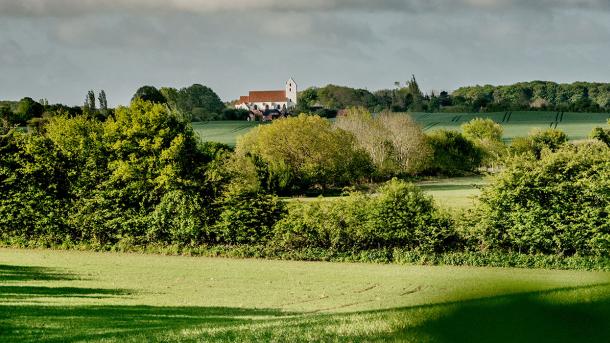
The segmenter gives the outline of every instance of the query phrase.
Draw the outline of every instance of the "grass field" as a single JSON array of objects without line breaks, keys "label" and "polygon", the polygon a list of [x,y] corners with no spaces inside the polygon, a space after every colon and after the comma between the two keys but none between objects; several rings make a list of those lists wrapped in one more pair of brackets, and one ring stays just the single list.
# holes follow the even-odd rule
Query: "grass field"
[{"label": "grass field", "polygon": [[[481,192],[481,188],[488,183],[483,176],[472,176],[470,177],[438,178],[425,181],[421,181],[414,183],[418,186],[427,194],[432,196],[436,203],[442,207],[449,209],[464,209],[472,207],[475,203],[477,197]],[[294,198],[283,198],[289,201],[314,201],[320,197],[292,197]],[[327,196],[322,199],[330,201],[341,198],[339,196]]]},{"label": "grass field", "polygon": [[[542,112],[499,112],[495,113],[412,113],[413,118],[427,131],[433,131],[439,129],[457,129],[464,123],[478,117],[485,117],[490,118],[503,125],[505,131],[504,136],[505,140],[509,141],[516,137],[525,136],[534,129],[558,128],[562,130],[573,140],[586,139],[593,128],[599,126],[604,126],[610,116],[608,113],[574,113]],[[194,130],[205,140],[219,142],[234,146],[238,136],[242,135],[258,124],[256,122],[238,121],[217,121],[213,122],[199,122],[193,123]]]},{"label": "grass field", "polygon": [[454,267],[440,267],[223,259],[129,254],[0,249],[0,342],[57,342],[226,341],[277,342],[318,341],[495,342],[610,342],[610,274],[594,272]]}]

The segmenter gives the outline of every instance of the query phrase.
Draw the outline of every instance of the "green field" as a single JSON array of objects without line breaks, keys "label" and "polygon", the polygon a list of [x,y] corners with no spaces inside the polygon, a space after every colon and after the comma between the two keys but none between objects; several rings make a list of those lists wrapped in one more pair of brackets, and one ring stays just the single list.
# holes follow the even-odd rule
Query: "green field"
[{"label": "green field", "polygon": [[601,126],[605,126],[610,116],[608,113],[585,113],[522,111],[515,112],[479,113],[416,113],[412,114],[413,118],[427,131],[432,131],[436,129],[457,129],[461,125],[475,118],[480,117],[490,118],[499,123],[505,128],[504,136],[505,140],[509,141],[516,137],[525,136],[534,129],[541,129],[556,128],[564,131],[571,140],[578,140],[587,138],[594,127]]},{"label": "green field", "polygon": [[610,338],[610,274],[598,272],[357,264],[254,260],[105,253],[0,249],[0,342],[42,342],[245,341],[255,342],[270,341],[286,342],[307,341],[517,342],[608,342]]},{"label": "green field", "polygon": [[[476,201],[476,197],[481,193],[481,188],[488,183],[483,176],[472,176],[470,177],[438,178],[425,181],[421,181],[414,183],[418,186],[427,194],[432,196],[436,203],[440,206],[449,209],[463,209],[472,207]],[[291,198],[283,198],[288,201],[314,201],[320,197],[293,197]],[[341,198],[340,196],[327,196],[322,199],[330,201]]]},{"label": "green field", "polygon": [[220,121],[198,122],[194,122],[192,123],[194,131],[205,141],[211,141],[218,142],[232,146],[236,145],[237,137],[246,133],[258,124],[257,122],[250,122],[243,120],[245,121]]},{"label": "green field", "polygon": [[[490,118],[503,125],[505,130],[504,135],[505,140],[509,141],[516,137],[525,136],[534,129],[542,129],[555,128],[563,130],[573,140],[586,139],[594,127],[604,126],[610,116],[608,113],[579,113],[537,112],[500,112],[496,113],[412,113],[413,118],[427,131],[431,131],[439,129],[457,129],[464,123],[478,117],[485,117]],[[238,136],[242,135],[258,124],[256,122],[238,121],[216,121],[212,122],[199,122],[193,123],[193,127],[203,140],[219,142],[234,146]]]}]

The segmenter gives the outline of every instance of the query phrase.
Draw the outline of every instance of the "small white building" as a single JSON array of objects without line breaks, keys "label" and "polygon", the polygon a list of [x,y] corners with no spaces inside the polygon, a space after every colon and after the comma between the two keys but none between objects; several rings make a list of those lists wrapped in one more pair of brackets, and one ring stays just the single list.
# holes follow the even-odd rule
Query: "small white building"
[{"label": "small white building", "polygon": [[286,82],[284,90],[258,91],[250,91],[248,96],[241,96],[235,105],[235,109],[243,109],[251,111],[266,111],[271,110],[286,111],[297,105],[297,83],[291,78]]}]

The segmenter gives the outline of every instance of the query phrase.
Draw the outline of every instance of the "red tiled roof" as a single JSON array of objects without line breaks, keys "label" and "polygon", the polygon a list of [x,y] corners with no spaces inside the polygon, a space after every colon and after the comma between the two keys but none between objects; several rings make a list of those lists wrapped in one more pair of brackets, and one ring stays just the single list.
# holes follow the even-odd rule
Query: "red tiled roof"
[{"label": "red tiled roof", "polygon": [[275,91],[249,91],[248,102],[285,102],[287,98],[286,97],[285,90],[279,90]]},{"label": "red tiled roof", "polygon": [[240,104],[244,103],[248,103],[249,101],[249,96],[240,96],[240,97],[237,103]]}]

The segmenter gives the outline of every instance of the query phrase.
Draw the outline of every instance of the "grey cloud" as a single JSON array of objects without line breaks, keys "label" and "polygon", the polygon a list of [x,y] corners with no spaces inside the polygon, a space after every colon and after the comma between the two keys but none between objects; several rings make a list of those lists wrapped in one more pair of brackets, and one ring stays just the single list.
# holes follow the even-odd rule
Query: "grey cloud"
[{"label": "grey cloud", "polygon": [[413,12],[440,11],[463,9],[487,10],[492,11],[518,9],[553,10],[578,8],[583,9],[610,10],[610,2],[606,0],[377,0],[373,1],[369,0],[50,0],[3,0],[0,4],[0,15],[7,16],[55,16],[66,17],[84,15],[89,15],[112,12],[149,13],[177,12],[182,13],[213,13],[231,11],[269,11],[276,12],[299,11],[362,11],[366,12],[395,11]]}]

